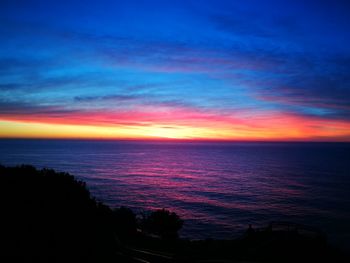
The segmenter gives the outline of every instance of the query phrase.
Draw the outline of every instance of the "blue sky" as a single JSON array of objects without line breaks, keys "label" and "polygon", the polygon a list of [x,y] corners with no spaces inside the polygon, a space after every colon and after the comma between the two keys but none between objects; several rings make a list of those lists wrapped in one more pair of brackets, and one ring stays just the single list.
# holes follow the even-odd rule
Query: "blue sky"
[{"label": "blue sky", "polygon": [[[350,24],[350,4],[346,1],[215,1],[0,1],[0,120],[16,121],[51,122],[64,123],[66,119],[78,120],[79,114],[91,112],[118,114],[138,111],[151,112],[163,111],[176,112],[180,111],[208,113],[210,119],[228,117],[227,126],[231,125],[234,133],[235,125],[230,118],[242,120],[250,117],[255,123],[245,123],[247,131],[254,129],[257,122],[260,128],[265,128],[261,119],[296,118],[304,125],[300,132],[310,131],[316,133],[314,137],[333,136],[331,133],[317,135],[317,131],[332,130],[335,136],[347,139],[350,135],[347,131],[350,120],[350,32],[348,28]],[[162,119],[161,125],[177,124],[189,125],[191,117],[169,115],[169,120]],[[132,123],[156,124],[159,119],[150,117],[147,121],[136,119]],[[91,125],[88,120],[76,123]],[[120,123],[112,118],[109,124]]]}]

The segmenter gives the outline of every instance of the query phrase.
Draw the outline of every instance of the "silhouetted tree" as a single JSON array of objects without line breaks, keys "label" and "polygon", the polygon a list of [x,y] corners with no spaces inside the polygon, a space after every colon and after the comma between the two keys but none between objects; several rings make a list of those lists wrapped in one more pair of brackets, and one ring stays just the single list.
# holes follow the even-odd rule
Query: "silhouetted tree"
[{"label": "silhouetted tree", "polygon": [[143,224],[146,230],[150,232],[158,235],[165,239],[170,239],[177,238],[178,236],[178,231],[182,228],[183,222],[177,214],[173,212],[171,212],[165,209],[161,209],[153,212],[148,216],[145,217],[144,220]]}]

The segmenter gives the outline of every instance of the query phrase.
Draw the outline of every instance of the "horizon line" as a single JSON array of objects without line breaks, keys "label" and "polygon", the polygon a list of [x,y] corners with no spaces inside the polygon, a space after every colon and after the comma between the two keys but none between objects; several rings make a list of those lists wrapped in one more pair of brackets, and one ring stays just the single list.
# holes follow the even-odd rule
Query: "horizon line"
[{"label": "horizon line", "polygon": [[246,139],[248,140],[240,140],[218,139],[207,139],[185,138],[81,138],[73,137],[69,138],[69,137],[65,138],[61,137],[0,137],[0,140],[50,140],[65,141],[63,140],[72,141],[99,141],[103,142],[104,141],[115,142],[119,141],[120,142],[161,142],[168,143],[166,142],[176,143],[174,142],[183,143],[350,143],[350,141],[344,140],[316,140],[294,139],[268,140],[258,139],[252,140]]}]

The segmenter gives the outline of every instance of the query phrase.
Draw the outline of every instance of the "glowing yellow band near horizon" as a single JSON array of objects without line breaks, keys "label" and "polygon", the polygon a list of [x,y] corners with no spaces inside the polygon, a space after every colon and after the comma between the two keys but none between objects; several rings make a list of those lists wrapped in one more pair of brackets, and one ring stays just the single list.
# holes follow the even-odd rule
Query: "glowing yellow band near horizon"
[{"label": "glowing yellow band near horizon", "polygon": [[349,141],[349,131],[347,123],[334,128],[311,130],[305,129],[305,127],[293,127],[293,129],[289,127],[261,127],[253,129],[250,127],[245,127],[237,125],[223,125],[220,127],[195,127],[179,125],[165,125],[160,124],[138,125],[126,125],[104,126],[61,124],[56,124],[33,122],[0,120],[0,138],[46,138],[107,139],[176,139],[231,140],[318,140]]}]

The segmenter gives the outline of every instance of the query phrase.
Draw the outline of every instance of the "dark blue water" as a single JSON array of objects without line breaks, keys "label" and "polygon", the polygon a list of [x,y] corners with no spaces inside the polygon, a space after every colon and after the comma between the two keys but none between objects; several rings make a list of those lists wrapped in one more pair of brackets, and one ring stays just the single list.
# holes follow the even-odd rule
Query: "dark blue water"
[{"label": "dark blue water", "polygon": [[113,207],[124,205],[132,208],[136,211],[163,208],[175,211],[185,219],[185,226],[181,233],[183,237],[200,238],[232,238],[249,224],[256,226],[265,226],[269,221],[280,220],[301,223],[319,227],[327,233],[331,242],[346,247],[350,238],[350,144],[338,143],[198,143],[87,141],[52,140],[0,140],[0,163],[4,165],[30,164],[40,167],[47,167],[69,172],[86,181],[93,194],[99,199]]}]

